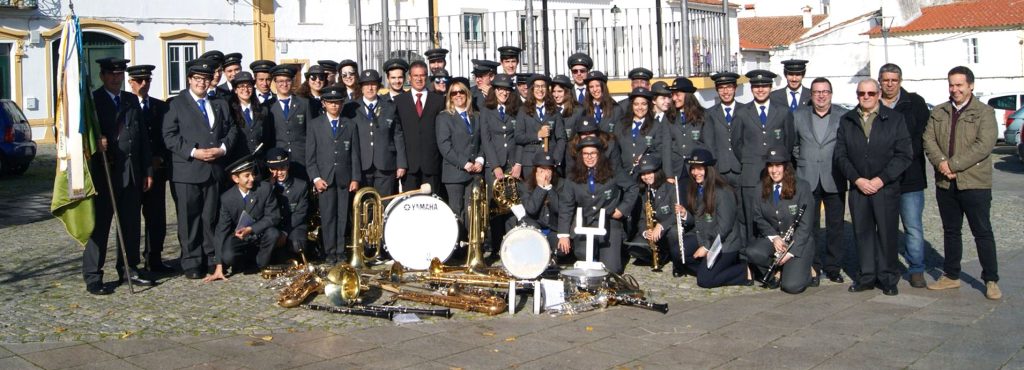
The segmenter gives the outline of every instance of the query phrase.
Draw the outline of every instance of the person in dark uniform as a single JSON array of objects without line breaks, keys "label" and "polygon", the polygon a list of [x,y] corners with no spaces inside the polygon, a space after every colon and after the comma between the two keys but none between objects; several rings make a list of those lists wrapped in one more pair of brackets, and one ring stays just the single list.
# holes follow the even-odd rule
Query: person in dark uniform
[{"label": "person in dark uniform", "polygon": [[706,123],[705,110],[695,97],[696,88],[688,78],[681,77],[675,79],[667,88],[670,92],[670,98],[672,106],[668,115],[672,119],[668,121],[672,140],[670,154],[671,158],[672,172],[681,177],[686,177],[688,172],[686,168],[686,160],[695,149],[699,147],[705,148],[714,152],[713,147],[715,130],[713,125]]},{"label": "person in dark uniform", "polygon": [[[257,268],[263,268],[270,264],[273,251],[282,233],[276,228],[281,218],[276,198],[271,187],[255,179],[253,156],[247,155],[229,167],[232,181],[236,184],[221,195],[219,214],[216,228],[217,250],[214,256],[215,269],[213,273],[203,279],[204,283],[227,279],[224,271],[226,266],[231,268],[234,273],[247,270],[251,271],[249,260],[254,260]],[[252,247],[256,247],[255,257],[251,251]]]},{"label": "person in dark uniform", "polygon": [[271,70],[277,66],[275,62],[267,60],[258,60],[250,63],[250,69],[255,80],[255,95],[257,96],[259,104],[267,104],[269,107],[269,102],[273,102],[277,100],[271,88],[272,79]]},{"label": "person in dark uniform", "polygon": [[354,125],[359,136],[362,178],[363,186],[373,186],[381,196],[396,194],[398,190],[397,181],[404,176],[408,167],[404,135],[401,124],[398,120],[394,103],[379,99],[377,92],[380,86],[381,76],[376,70],[368,69],[360,73],[359,82],[361,89],[361,97],[357,100],[347,102],[343,107],[341,115],[346,126]]},{"label": "person in dark uniform", "polygon": [[486,159],[480,148],[480,125],[477,113],[473,111],[469,98],[469,88],[461,83],[454,83],[449,90],[446,100],[446,108],[436,117],[436,132],[438,149],[443,157],[441,180],[447,192],[448,204],[464,223],[466,207],[469,202],[473,181],[481,177]]},{"label": "person in dark uniform", "polygon": [[199,59],[188,71],[189,88],[172,101],[163,122],[163,135],[166,146],[172,153],[172,181],[176,198],[179,242],[182,249],[181,265],[187,279],[200,279],[203,275],[203,268],[207,266],[209,272],[214,272],[213,257],[216,243],[214,232],[219,205],[221,185],[225,182],[225,157],[234,147],[238,133],[226,101],[219,99],[210,99],[205,95],[213,74],[214,61]]},{"label": "person in dark uniform", "polygon": [[271,148],[266,155],[266,163],[271,175],[266,184],[272,187],[278,205],[281,218],[277,228],[281,233],[281,237],[278,242],[278,248],[285,244],[289,245],[292,252],[299,253],[304,251],[308,236],[309,198],[309,182],[290,175],[290,164],[288,152],[281,148]]},{"label": "person in dark uniform", "polygon": [[555,163],[550,153],[538,152],[534,161],[534,175],[531,179],[519,183],[518,189],[524,212],[522,219],[515,217],[509,217],[504,229],[511,230],[519,224],[524,224],[539,229],[547,239],[553,255],[560,257],[569,256],[558,249],[558,218],[562,211],[559,207],[559,195],[562,194],[563,185],[555,171]]},{"label": "person in dark uniform", "polygon": [[[699,148],[694,150],[688,161],[689,175],[685,188],[685,209],[679,212],[683,214],[686,231],[684,235],[684,251],[686,271],[696,275],[697,285],[703,288],[712,288],[733,285],[751,285],[752,281],[746,262],[740,259],[739,252],[744,246],[740,241],[740,228],[737,223],[738,206],[736,196],[731,187],[718,172],[715,167],[716,160],[708,149]],[[710,252],[719,237],[721,241],[721,250],[712,266],[707,260]],[[673,270],[674,275],[677,276],[684,271]]]},{"label": "person in dark uniform", "polygon": [[361,96],[361,91],[358,82],[358,64],[354,61],[347,59],[341,61],[338,66],[339,79],[338,83],[344,85],[346,88],[346,101],[350,100],[354,100]]},{"label": "person in dark uniform", "polygon": [[736,118],[736,126],[733,130],[733,148],[740,160],[742,167],[740,179],[743,216],[741,219],[745,228],[746,243],[752,242],[756,230],[752,214],[754,206],[758,201],[760,194],[761,173],[764,167],[764,160],[769,148],[785,148],[786,152],[791,152],[795,141],[795,130],[793,124],[793,115],[784,106],[771,102],[769,98],[770,90],[775,74],[765,70],[752,70],[746,74],[750,82],[753,101],[739,109]]},{"label": "person in dark uniform", "polygon": [[[616,174],[611,162],[603,153],[605,146],[598,137],[587,137],[576,144],[580,154],[580,160],[574,164],[559,197],[559,206],[560,212],[558,221],[559,239],[558,246],[560,253],[566,254],[573,250],[577,258],[581,260],[586,257],[586,240],[584,235],[576,235],[572,231],[577,207],[582,208],[583,225],[589,227],[598,227],[600,210],[604,210],[606,217],[604,225],[608,232],[605,236],[594,238],[594,255],[609,271],[621,274],[624,270],[624,265],[622,260],[623,222],[626,216],[630,214],[638,197],[636,184],[630,177],[623,174]],[[570,237],[575,239],[571,246]]]},{"label": "person in dark uniform", "polygon": [[305,74],[306,80],[300,85],[296,95],[307,99],[310,106],[310,111],[317,115],[322,114],[323,110],[321,99],[321,95],[323,87],[327,86],[327,72],[319,65],[313,65],[308,68]]},{"label": "person in dark uniform", "polygon": [[[520,163],[522,163],[524,176],[528,179],[533,176],[532,160],[537,157],[536,153],[545,151],[551,154],[558,166],[564,159],[565,145],[566,139],[561,114],[550,93],[551,78],[537,73],[527,82],[530,87],[529,95],[518,115],[515,138],[520,156]],[[543,147],[545,139],[547,140],[547,148]]]},{"label": "person in dark uniform", "polygon": [[589,71],[584,81],[587,87],[587,91],[586,96],[582,105],[583,109],[583,115],[582,119],[586,122],[596,123],[601,130],[610,133],[615,133],[615,125],[621,122],[623,113],[618,107],[612,98],[607,86],[608,79],[602,71]]},{"label": "person in dark uniform", "polygon": [[115,202],[118,214],[119,228],[124,237],[124,245],[127,262],[117,253],[118,285],[128,278],[138,285],[152,285],[154,284],[138,271],[141,224],[139,211],[142,193],[149,190],[152,185],[152,171],[148,137],[136,95],[120,90],[123,85],[127,59],[111,57],[95,60],[100,66],[103,85],[92,93],[101,134],[98,150],[106,153],[93,153],[89,165],[96,193],[94,208],[95,227],[86,245],[83,255],[82,273],[88,293],[100,295],[112,292],[102,284],[103,273],[102,268],[106,258],[107,242],[114,216]]},{"label": "person in dark uniform", "polygon": [[[661,167],[661,162],[656,154],[646,154],[641,160],[637,167],[639,190],[639,203],[634,207],[639,210],[637,239],[649,247],[650,242],[655,243],[658,248],[659,268],[667,263],[671,254],[673,262],[678,260],[681,252],[676,228],[677,200],[676,186],[668,182]],[[643,248],[639,251],[634,247],[630,253],[640,261],[645,261],[648,265],[653,264],[653,254],[649,248]],[[654,221],[653,225],[647,223],[646,210],[647,205],[650,204]],[[684,264],[680,261],[673,264],[673,271],[682,270]]]},{"label": "person in dark uniform", "polygon": [[324,86],[329,86],[338,83],[337,77],[340,67],[339,63],[332,60],[318,60],[317,63],[323,70],[325,74],[325,81]]},{"label": "person in dark uniform", "polygon": [[514,46],[503,46],[496,49],[499,53],[499,60],[503,73],[511,77],[513,83],[517,84],[525,81],[519,81],[517,74],[520,61],[521,48]]},{"label": "person in dark uniform", "polygon": [[237,74],[242,71],[241,65],[242,61],[242,53],[229,53],[224,55],[223,67],[223,73],[225,82],[217,86],[218,90],[218,95],[227,98],[235,91],[232,82]]},{"label": "person in dark uniform", "polygon": [[[255,78],[248,72],[238,72],[230,83],[234,89],[229,101],[232,109],[232,115],[241,135],[240,139],[245,145],[236,145],[229,158],[236,161],[247,155],[261,156],[255,153],[262,144],[264,150],[270,149],[274,142],[272,134],[274,126],[272,117],[267,106],[259,104],[255,98],[254,91]],[[262,164],[256,163],[254,170],[258,182],[268,177],[268,173]]]},{"label": "person in dark uniform", "polygon": [[154,273],[167,273],[175,270],[162,262],[163,247],[166,234],[166,204],[167,182],[170,176],[170,153],[164,144],[162,133],[162,121],[168,110],[168,104],[162,100],[149,96],[152,75],[155,65],[137,65],[126,68],[129,78],[129,84],[133,93],[137,96],[141,110],[141,118],[148,141],[148,148],[151,154],[151,166],[153,173],[153,183],[149,190],[142,193],[142,214],[145,219],[144,251],[142,257],[148,271]]},{"label": "person in dark uniform", "polygon": [[312,111],[308,99],[291,94],[293,77],[296,72],[287,66],[276,66],[271,73],[276,90],[276,99],[269,105],[274,129],[275,147],[285,148],[290,154],[292,175],[303,179],[307,178],[306,157],[308,124],[318,117],[318,112]]},{"label": "person in dark uniform", "polygon": [[[445,107],[443,95],[432,93],[426,90],[425,79],[417,78],[410,79],[410,91],[397,96],[395,102],[398,118],[405,136],[405,147],[408,169],[402,180],[402,186],[404,190],[418,189],[424,183],[430,184],[432,189],[436,193],[440,192],[441,157],[436,140],[436,117]],[[414,63],[410,68],[410,73],[416,76],[425,75],[427,68],[423,62]]]},{"label": "person in dark uniform", "polygon": [[587,94],[587,87],[586,78],[593,67],[593,61],[590,56],[584,53],[576,53],[569,56],[567,63],[570,70],[573,85],[571,94],[577,101],[578,105],[583,105]]},{"label": "person in dark uniform", "polygon": [[487,97],[492,86],[492,82],[497,73],[497,69],[500,65],[500,63],[488,60],[480,60],[474,59],[470,61],[474,64],[472,71],[474,79],[474,86],[470,89],[471,97],[471,104],[475,111],[479,111]]},{"label": "person in dark uniform", "polygon": [[430,83],[429,90],[434,93],[443,95],[446,94],[448,87],[451,83],[452,78],[447,71],[442,69],[442,70],[432,73],[428,78]]},{"label": "person in dark uniform", "polygon": [[589,137],[597,137],[602,143],[606,149],[601,152],[610,162],[613,169],[621,168],[620,162],[621,160],[620,150],[615,135],[599,130],[596,124],[588,121],[578,120],[574,131],[574,136],[567,141],[567,151],[565,159],[565,164],[566,174],[570,173],[575,164],[579,159],[580,154],[577,148],[578,144],[583,140]]},{"label": "person in dark uniform", "polygon": [[529,82],[534,75],[535,74],[529,73],[518,73],[511,76],[515,82],[516,91],[521,103],[525,103],[530,93],[531,85]]},{"label": "person in dark uniform", "polygon": [[719,102],[706,110],[705,121],[712,133],[706,143],[713,151],[717,163],[716,168],[733,189],[739,189],[741,168],[739,154],[734,149],[732,132],[734,128],[733,124],[737,114],[737,110],[741,105],[734,100],[739,75],[731,72],[720,72],[711,77],[715,82]]},{"label": "person in dark uniform", "polygon": [[388,91],[387,94],[383,94],[381,98],[386,101],[393,102],[395,96],[403,93],[406,75],[409,69],[409,64],[404,60],[396,58],[385,61],[383,68],[387,79],[386,83]]},{"label": "person in dark uniform", "polygon": [[[761,195],[752,210],[756,236],[743,252],[750,264],[756,268],[762,276],[767,273],[773,259],[778,259],[777,265],[781,272],[780,278],[768,276],[769,288],[780,287],[782,291],[792,294],[798,294],[804,291],[808,285],[816,286],[818,281],[812,270],[815,251],[812,231],[814,227],[810,219],[816,214],[812,208],[815,204],[811,188],[806,181],[797,179],[788,150],[782,147],[771,148],[765,158],[765,168],[761,184]],[[795,230],[787,252],[787,245],[783,237],[796,220],[795,216],[801,207],[806,207],[799,225]]]},{"label": "person in dark uniform", "polygon": [[879,104],[880,87],[876,80],[866,79],[857,85],[858,107],[848,112],[841,118],[834,152],[835,164],[850,184],[849,202],[859,259],[859,272],[849,288],[849,292],[859,292],[880,287],[886,295],[898,295],[897,284],[900,279],[898,268],[898,212],[902,175],[912,162],[913,150],[910,137],[902,114]]},{"label": "person in dark uniform", "polygon": [[806,73],[806,65],[809,61],[793,59],[782,61],[784,74],[788,86],[770,92],[770,100],[774,103],[788,107],[789,112],[793,112],[799,107],[808,105],[811,98],[811,91],[802,85],[802,81]]},{"label": "person in dark uniform", "polygon": [[[640,68],[635,68],[629,71],[627,75],[630,81],[630,91],[641,87],[650,90],[651,86],[650,82],[653,77],[653,72],[647,68],[639,67]],[[627,98],[622,100],[617,103],[620,112],[628,112],[631,104],[631,99]]]},{"label": "person in dark uniform", "polygon": [[439,48],[433,48],[435,49],[430,49],[424,52],[424,54],[429,64],[429,73],[433,75],[440,71],[445,70],[447,65],[446,57],[449,52],[447,49]]},{"label": "person in dark uniform", "polygon": [[311,137],[306,143],[307,166],[315,191],[319,193],[318,198],[321,221],[321,234],[328,264],[333,264],[344,260],[346,226],[349,213],[350,193],[358,190],[362,172],[361,168],[360,145],[358,130],[352,122],[341,118],[341,106],[344,99],[344,86],[335,85],[325,88],[323,94],[325,114],[310,122],[309,133]]},{"label": "person in dark uniform", "polygon": [[663,126],[654,121],[651,106],[653,96],[648,88],[637,88],[632,91],[629,96],[631,104],[627,114],[628,118],[623,118],[614,132],[620,153],[619,168],[615,171],[623,171],[635,177],[635,167],[645,153],[660,155],[665,147],[670,144],[670,136]]},{"label": "person in dark uniform", "polygon": [[521,162],[519,148],[515,143],[516,130],[521,123],[521,119],[517,119],[521,104],[513,95],[513,91],[510,76],[506,74],[498,74],[493,82],[493,87],[480,113],[481,147],[486,161],[485,170],[487,184],[493,184],[494,180],[508,176],[522,178],[523,166]]},{"label": "person in dark uniform", "polygon": [[[559,112],[562,117],[566,140],[568,140],[575,136],[575,128],[582,116],[582,110],[572,93],[573,89],[573,85],[572,81],[568,76],[562,75],[557,75],[552,80],[551,95]],[[575,148],[566,144],[566,150],[563,154],[563,158],[567,158],[569,153]],[[562,169],[559,167],[560,173]]]},{"label": "person in dark uniform", "polygon": [[[211,50],[204,53],[194,60],[200,59],[204,60],[213,61],[214,71],[212,76],[210,85],[208,86],[207,93],[207,98],[225,98],[228,93],[230,93],[230,90],[221,89],[219,85],[223,75],[223,65],[225,57],[224,53],[218,50]],[[189,64],[186,64],[186,68],[188,68]]]}]

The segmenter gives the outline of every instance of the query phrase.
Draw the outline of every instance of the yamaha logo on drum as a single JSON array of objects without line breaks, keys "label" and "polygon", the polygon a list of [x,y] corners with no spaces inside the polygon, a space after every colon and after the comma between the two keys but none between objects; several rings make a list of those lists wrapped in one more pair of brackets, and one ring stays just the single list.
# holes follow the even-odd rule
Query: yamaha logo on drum
[{"label": "yamaha logo on drum", "polygon": [[438,210],[437,204],[417,203],[415,204],[403,204],[403,210],[406,211],[423,210],[430,211],[434,211]]}]

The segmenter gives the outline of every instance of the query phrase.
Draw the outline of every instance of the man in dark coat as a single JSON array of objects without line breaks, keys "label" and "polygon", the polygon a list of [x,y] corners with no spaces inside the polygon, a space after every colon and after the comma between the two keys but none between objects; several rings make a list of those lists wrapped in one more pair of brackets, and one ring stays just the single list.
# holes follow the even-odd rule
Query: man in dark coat
[{"label": "man in dark coat", "polygon": [[283,240],[279,240],[279,244],[287,243],[296,254],[304,251],[308,236],[309,208],[309,183],[302,179],[290,175],[288,152],[281,148],[271,148],[266,155],[266,160],[271,176],[267,181],[269,185],[273,186],[273,191],[277,198],[277,202],[281,219],[277,227],[281,232]]},{"label": "man in dark coat", "polygon": [[385,196],[398,193],[397,180],[404,175],[408,167],[404,134],[393,102],[381,99],[377,95],[380,85],[381,76],[376,70],[368,69],[360,72],[358,80],[362,90],[359,97],[346,103],[343,107],[341,115],[342,119],[355,126],[359,136],[360,147],[358,148],[362,162],[360,169],[363,173],[364,186],[373,186],[381,196]]},{"label": "man in dark coat", "polygon": [[277,93],[275,101],[270,104],[270,111],[273,117],[274,129],[274,136],[276,140],[276,147],[285,148],[290,154],[291,165],[293,177],[307,178],[306,159],[307,124],[317,117],[318,111],[311,109],[308,99],[292,94],[292,81],[296,72],[288,66],[281,65],[273,68],[271,74]]},{"label": "man in dark coat", "polygon": [[430,184],[434,192],[440,192],[441,157],[438,149],[436,135],[436,118],[439,112],[445,108],[445,96],[427,91],[425,80],[417,77],[422,74],[425,76],[427,69],[422,62],[414,62],[410,68],[410,91],[406,92],[395,97],[394,101],[399,121],[403,132],[408,169],[402,181],[402,190],[410,190],[419,188],[424,183]]},{"label": "man in dark coat", "polygon": [[808,105],[811,98],[811,94],[810,90],[802,85],[802,81],[806,73],[806,68],[807,60],[787,60],[782,62],[784,74],[788,86],[770,92],[770,98],[774,103],[784,105],[792,112],[802,106]]}]

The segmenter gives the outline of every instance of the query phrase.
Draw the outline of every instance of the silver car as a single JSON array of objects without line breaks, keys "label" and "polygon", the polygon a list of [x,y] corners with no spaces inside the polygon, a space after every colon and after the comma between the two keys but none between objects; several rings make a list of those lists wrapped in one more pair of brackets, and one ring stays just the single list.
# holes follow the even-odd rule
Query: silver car
[{"label": "silver car", "polygon": [[1008,124],[1004,133],[1005,143],[1012,145],[1016,145],[1020,143],[1020,134],[1021,130],[1024,125],[1024,108],[1021,108],[1012,113],[1007,119]]}]

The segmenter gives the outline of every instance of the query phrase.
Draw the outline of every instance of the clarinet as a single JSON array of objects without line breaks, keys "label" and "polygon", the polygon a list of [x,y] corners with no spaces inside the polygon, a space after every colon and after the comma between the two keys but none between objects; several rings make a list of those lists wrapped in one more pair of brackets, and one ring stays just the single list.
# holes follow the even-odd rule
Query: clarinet
[{"label": "clarinet", "polygon": [[[685,254],[684,243],[684,232],[682,222],[682,218],[677,212],[675,216],[677,231],[677,239],[678,245],[680,252],[681,260],[685,263],[686,258]],[[674,182],[677,199],[677,206],[681,205],[681,201],[679,187],[679,181],[678,176],[674,176]]]},{"label": "clarinet", "polygon": [[452,318],[452,313],[450,309],[427,309],[413,308],[398,306],[376,305],[357,305],[350,307],[354,309],[361,309],[384,312],[401,313],[408,313],[420,315],[432,316],[448,318]]},{"label": "clarinet", "polygon": [[389,311],[381,311],[377,310],[356,308],[338,307],[334,307],[315,304],[303,304],[298,307],[312,310],[354,315],[365,316],[380,318],[391,320],[395,314],[395,312]]},{"label": "clarinet", "polygon": [[763,285],[768,285],[770,280],[774,273],[774,270],[778,267],[778,263],[788,252],[792,246],[792,242],[795,235],[795,231],[800,223],[807,206],[805,205],[801,205],[794,218],[793,222],[783,235],[783,241],[786,246],[784,251],[776,253],[775,254],[772,262],[762,280]]},{"label": "clarinet", "polygon": [[640,298],[625,294],[615,294],[611,299],[617,304],[619,304],[638,307],[666,314],[668,311],[668,303],[656,303],[650,302],[643,298]]}]

